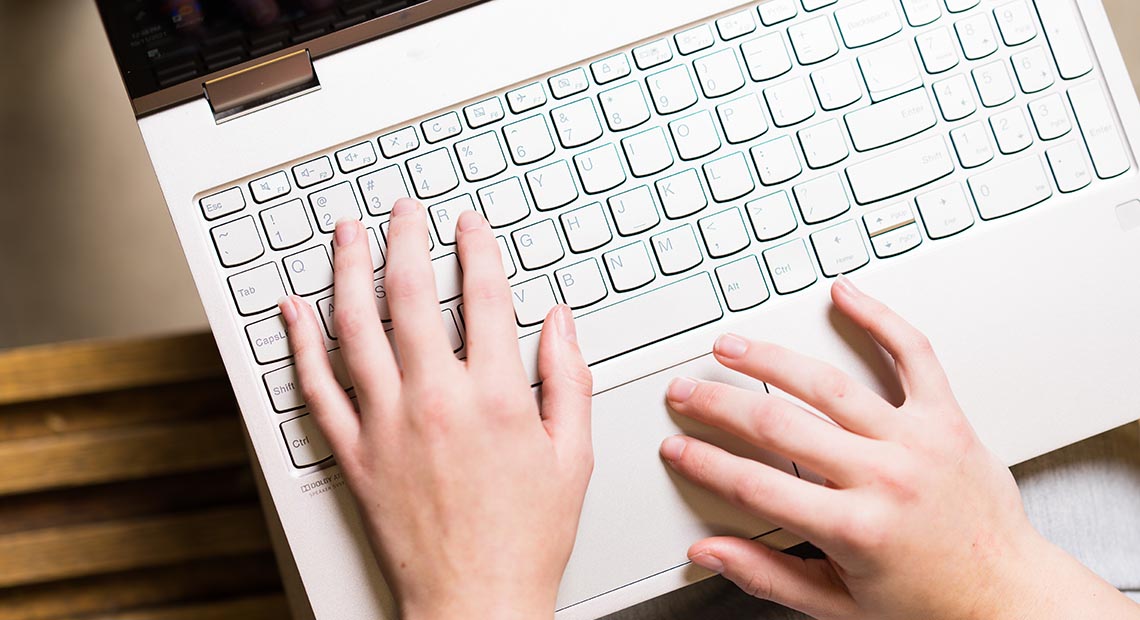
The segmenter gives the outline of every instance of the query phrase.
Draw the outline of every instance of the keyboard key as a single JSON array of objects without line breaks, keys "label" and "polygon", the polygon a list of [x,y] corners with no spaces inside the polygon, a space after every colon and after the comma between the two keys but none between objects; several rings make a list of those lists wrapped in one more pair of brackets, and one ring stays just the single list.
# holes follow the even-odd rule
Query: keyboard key
[{"label": "keyboard key", "polygon": [[683,160],[691,160],[701,158],[711,154],[718,150],[722,145],[711,114],[708,110],[704,110],[669,123],[670,132],[677,149],[678,156]]},{"label": "keyboard key", "polygon": [[1048,43],[1057,65],[1059,74],[1063,79],[1070,80],[1083,76],[1092,71],[1093,65],[1081,27],[1082,22],[1074,12],[1070,3],[1051,0],[1034,0]]},{"label": "keyboard key", "polygon": [[768,131],[768,125],[763,109],[763,104],[757,94],[751,93],[717,106],[716,110],[725,136],[729,143],[736,144],[749,141],[762,135]]},{"label": "keyboard key", "polygon": [[1007,46],[1015,46],[1023,44],[1035,38],[1037,34],[1034,17],[1024,0],[1015,0],[999,6],[994,9],[994,14],[1003,40]]},{"label": "keyboard key", "polygon": [[815,115],[816,111],[811,92],[803,78],[796,78],[764,89],[764,96],[772,116],[774,124],[778,127],[785,127],[793,125],[808,119]]},{"label": "keyboard key", "polygon": [[584,191],[588,194],[595,194],[610,190],[626,181],[626,175],[617,150],[613,142],[579,154],[573,157]]},{"label": "keyboard key", "polygon": [[662,273],[666,275],[673,275],[684,272],[697,266],[704,260],[694,231],[691,225],[686,224],[652,237],[650,242]]},{"label": "keyboard key", "polygon": [[458,327],[454,314],[451,309],[443,309],[441,313],[443,321],[444,329],[451,347],[454,353],[458,353],[463,347],[463,340]]},{"label": "keyboard key", "polygon": [[501,101],[497,98],[492,98],[466,106],[463,110],[468,124],[473,130],[493,123],[503,119],[505,115]]},{"label": "keyboard key", "polygon": [[1084,138],[1097,174],[1102,179],[1112,178],[1130,170],[1130,162],[1126,146],[1114,120],[1112,111],[1099,82],[1090,81],[1069,89],[1069,96],[1079,127]]},{"label": "keyboard key", "polygon": [[1073,128],[1062,96],[1058,93],[1030,102],[1029,107],[1031,116],[1040,138],[1047,141],[1067,135]]},{"label": "keyboard key", "polygon": [[883,102],[848,113],[844,118],[850,134],[854,148],[858,151],[867,151],[889,145],[918,134],[935,126],[937,119],[929,98],[925,89],[918,89]]},{"label": "keyboard key", "polygon": [[995,136],[1000,152],[1007,155],[1019,152],[1032,145],[1032,134],[1021,108],[1013,108],[990,118],[990,124]]},{"label": "keyboard key", "polygon": [[845,45],[852,49],[869,45],[887,38],[901,31],[902,25],[895,4],[892,0],[864,0],[848,5],[835,11],[835,17]]},{"label": "keyboard key", "polygon": [[445,245],[454,245],[456,241],[456,225],[462,212],[475,210],[474,202],[470,194],[461,195],[433,205],[427,208],[428,213],[437,233],[440,242]]},{"label": "keyboard key", "polygon": [[324,245],[319,245],[299,253],[286,257],[283,261],[286,273],[294,291],[297,295],[306,296],[331,288],[333,281],[333,269],[328,251]]},{"label": "keyboard key", "polygon": [[547,219],[512,232],[512,237],[523,268],[529,270],[536,270],[552,264],[560,260],[566,255],[560,240],[553,220]]},{"label": "keyboard key", "polygon": [[[300,385],[297,379],[295,366],[291,365],[266,374],[263,378],[266,387],[274,410],[281,413],[303,407],[305,403],[302,399]],[[342,386],[347,390],[351,384],[339,349],[329,353],[329,359],[336,377]]]},{"label": "keyboard key", "polygon": [[954,235],[971,227],[974,222],[972,207],[960,183],[954,183],[918,196],[916,202],[927,232],[931,239],[941,239]]},{"label": "keyboard key", "polygon": [[603,254],[603,262],[610,277],[613,288],[616,292],[627,292],[641,287],[653,281],[656,277],[648,251],[645,246],[644,242],[638,241],[633,243]]},{"label": "keyboard key", "polygon": [[253,216],[247,216],[211,229],[211,233],[221,264],[226,267],[233,267],[251,262],[265,253]]},{"label": "keyboard key", "polygon": [[966,11],[978,5],[980,0],[945,0],[948,11],[952,13],[957,13]]},{"label": "keyboard key", "polygon": [[289,345],[285,325],[280,314],[246,326],[245,330],[255,358],[259,364],[266,364],[287,359],[292,356]]},{"label": "keyboard key", "polygon": [[1031,94],[1042,91],[1053,85],[1055,81],[1050,60],[1046,51],[1041,47],[1036,47],[1013,55],[1011,59],[1018,82],[1023,93]]},{"label": "keyboard key", "polygon": [[343,219],[352,219],[361,220],[362,216],[355,193],[350,182],[346,181],[310,194],[309,201],[319,228],[322,232],[329,233],[334,231],[337,222]]},{"label": "keyboard key", "polygon": [[510,109],[514,114],[520,114],[539,107],[546,104],[547,100],[546,94],[541,83],[536,82],[509,92],[505,95]]},{"label": "keyboard key", "polygon": [[748,202],[745,207],[752,223],[753,230],[758,240],[763,241],[770,241],[788,234],[797,228],[798,223],[792,208],[791,201],[786,191],[780,191],[759,199]]},{"label": "keyboard key", "polygon": [[764,251],[763,256],[777,293],[782,294],[790,294],[804,289],[816,282],[818,278],[812,260],[802,239],[797,239]]},{"label": "keyboard key", "polygon": [[612,131],[622,131],[634,128],[649,120],[651,114],[645,99],[644,92],[640,82],[630,82],[616,88],[605,91],[599,95],[606,121]]},{"label": "keyboard key", "polygon": [[914,222],[914,216],[909,205],[903,201],[885,207],[879,208],[864,215],[863,218],[869,237],[874,237]]},{"label": "keyboard key", "polygon": [[484,215],[491,226],[496,228],[510,225],[525,219],[530,213],[530,208],[518,177],[513,177],[483,188],[477,192]]},{"label": "keyboard key", "polygon": [[782,35],[779,31],[749,40],[741,45],[742,54],[751,79],[757,82],[773,79],[790,71],[792,67],[792,62]]},{"label": "keyboard key", "polygon": [[565,148],[572,148],[584,145],[594,141],[602,136],[603,131],[594,102],[590,99],[585,98],[551,110],[551,116],[561,144]]},{"label": "keyboard key", "polygon": [[742,153],[737,152],[732,154],[704,164],[703,168],[707,182],[713,198],[716,202],[726,202],[743,197],[755,189],[755,184],[749,171],[747,161]]},{"label": "keyboard key", "polygon": [[598,248],[610,242],[613,237],[609,224],[600,203],[591,204],[572,210],[561,215],[560,220],[571,251],[578,253],[587,252]]},{"label": "keyboard key", "polygon": [[672,60],[673,56],[672,48],[667,39],[661,39],[638,47],[633,50],[634,60],[639,69],[646,70],[663,64]]},{"label": "keyboard key", "polygon": [[719,19],[716,22],[717,29],[723,41],[729,41],[754,32],[757,28],[755,18],[750,10],[744,10]]},{"label": "keyboard key", "polygon": [[375,149],[370,142],[364,142],[336,152],[336,158],[341,171],[345,173],[349,173],[369,166],[377,162],[377,155]]},{"label": "keyboard key", "polygon": [[952,77],[936,82],[933,86],[934,93],[943,117],[948,121],[957,121],[972,115],[977,109],[973,94],[973,89],[964,74],[959,74]]},{"label": "keyboard key", "polygon": [[276,307],[278,301],[286,295],[279,271],[275,263],[267,263],[228,278],[228,283],[239,313],[244,316],[256,314]]},{"label": "keyboard key", "polygon": [[733,312],[737,312],[749,309],[759,305],[770,297],[759,262],[756,256],[746,256],[746,257],[719,267],[715,271],[728,308]]},{"label": "keyboard key", "polygon": [[505,126],[503,130],[512,158],[517,165],[523,165],[535,162],[545,158],[554,153],[555,147],[546,119],[541,115],[536,115]]},{"label": "keyboard key", "polygon": [[806,11],[813,11],[835,4],[839,0],[802,0],[802,5]]},{"label": "keyboard key", "polygon": [[989,17],[987,13],[980,13],[972,17],[964,19],[955,23],[955,28],[965,57],[969,60],[978,60],[996,52],[998,48],[998,42]]},{"label": "keyboard key", "polygon": [[281,424],[281,430],[292,461],[295,467],[300,469],[312,466],[328,460],[333,456],[332,451],[312,416],[308,414]]},{"label": "keyboard key", "polygon": [[911,26],[916,27],[924,26],[938,20],[941,16],[941,10],[939,4],[939,0],[902,0],[902,6],[908,22]]},{"label": "keyboard key", "polygon": [[595,80],[599,85],[603,85],[627,76],[631,73],[631,69],[628,58],[625,53],[619,53],[603,59],[596,61],[590,65]]},{"label": "keyboard key", "polygon": [[834,277],[854,271],[869,263],[869,256],[855,220],[849,220],[812,234],[811,240],[823,273],[827,277]]},{"label": "keyboard key", "polygon": [[707,98],[718,98],[732,93],[744,87],[745,79],[734,51],[730,49],[724,49],[717,52],[698,58],[693,64],[703,92]]},{"label": "keyboard key", "polygon": [[441,148],[410,159],[406,163],[417,196],[422,199],[432,198],[446,193],[458,187],[459,180],[447,148]]},{"label": "keyboard key", "polygon": [[623,236],[631,236],[648,230],[660,224],[660,216],[655,206],[652,194],[647,186],[640,186],[631,190],[609,197],[608,202],[613,220],[619,234]]},{"label": "keyboard key", "polygon": [[536,208],[541,211],[555,209],[566,205],[577,199],[579,194],[568,164],[564,159],[526,173],[526,177]]},{"label": "keyboard key", "polygon": [[461,269],[457,254],[453,253],[432,259],[432,264],[438,299],[442,303],[456,299],[462,294]]},{"label": "keyboard key", "polygon": [[811,73],[811,80],[822,108],[828,111],[837,110],[852,104],[863,98],[861,79],[850,61],[845,61]]},{"label": "keyboard key", "polygon": [[951,130],[951,138],[962,167],[968,169],[983,165],[993,160],[995,153],[988,132],[981,122],[975,122]]},{"label": "keyboard key", "polygon": [[731,208],[703,218],[699,220],[699,227],[710,257],[719,258],[737,253],[747,247],[750,243],[750,238],[739,209]]},{"label": "keyboard key", "polygon": [[758,9],[761,21],[766,26],[771,26],[794,18],[797,14],[797,5],[796,0],[768,0],[759,4]]},{"label": "keyboard key", "polygon": [[390,212],[395,202],[401,198],[409,197],[410,193],[399,166],[393,165],[360,177],[358,183],[368,212],[373,215],[384,215]]},{"label": "keyboard key", "polygon": [[482,181],[495,176],[506,170],[507,164],[499,139],[495,132],[489,131],[465,140],[458,141],[454,146],[459,165],[466,180],[472,182]]},{"label": "keyboard key", "polygon": [[[287,194],[292,190],[287,175],[283,170],[264,177],[251,181],[249,185],[254,201],[259,203],[263,203]],[[306,187],[298,181],[299,187]],[[331,165],[328,174],[331,178]]]},{"label": "keyboard key", "polygon": [[668,218],[673,219],[683,218],[703,210],[708,204],[708,199],[695,169],[688,169],[681,172],[659,180],[655,184],[663,210]]},{"label": "keyboard key", "polygon": [[367,228],[370,239],[369,246],[374,272],[378,271],[384,267],[385,261],[383,250],[375,228]]},{"label": "keyboard key", "polygon": [[798,133],[799,140],[809,167],[815,169],[823,168],[839,162],[849,157],[849,152],[841,125],[837,119],[831,119],[822,123],[802,129]]},{"label": "keyboard key", "polygon": [[878,102],[921,87],[923,83],[922,74],[909,44],[900,42],[890,45],[884,46],[860,55],[857,61],[870,95],[872,102]]},{"label": "keyboard key", "polygon": [[799,205],[801,215],[805,223],[814,224],[826,221],[847,212],[850,208],[850,201],[847,195],[841,177],[837,172],[797,185],[793,187],[793,192]]},{"label": "keyboard key", "polygon": [[387,158],[391,159],[418,149],[420,145],[419,139],[413,127],[407,127],[379,137],[379,142],[383,155]]},{"label": "keyboard key", "polygon": [[1038,156],[1032,153],[1002,165],[988,169],[976,176],[969,178],[968,183],[982,219],[989,220],[1008,215],[1036,205],[1052,196],[1051,184]]},{"label": "keyboard key", "polygon": [[986,107],[996,107],[1004,104],[1012,100],[1016,94],[1013,84],[1004,63],[1000,61],[996,61],[975,69],[971,72],[982,103]]},{"label": "keyboard key", "polygon": [[594,304],[607,297],[608,292],[603,275],[596,259],[590,258],[584,261],[560,269],[555,272],[555,279],[558,284],[567,305],[574,309],[580,309]]},{"label": "keyboard key", "polygon": [[646,78],[651,98],[658,113],[664,115],[672,114],[688,108],[697,103],[698,97],[689,69],[687,65],[679,65],[654,74]]},{"label": "keyboard key", "polygon": [[848,167],[846,171],[856,202],[861,205],[869,204],[919,188],[951,174],[954,170],[954,165],[943,136],[933,136]]},{"label": "keyboard key", "polygon": [[940,28],[920,34],[916,38],[916,43],[923,63],[927,73],[936,74],[944,72],[957,66],[960,62],[956,45],[948,28]]},{"label": "keyboard key", "polygon": [[807,65],[819,63],[836,55],[839,50],[839,45],[831,24],[831,19],[827,16],[820,16],[789,27],[788,33],[793,49],[800,64]]},{"label": "keyboard key", "polygon": [[[504,273],[508,279],[514,277],[517,271],[507,240],[504,236],[497,236],[496,241],[498,242],[501,260],[503,265]],[[462,303],[459,311],[462,311]]]},{"label": "keyboard key", "polygon": [[679,33],[675,37],[676,45],[681,55],[688,55],[710,47],[714,44],[715,40],[712,30],[706,23],[701,25]]},{"label": "keyboard key", "polygon": [[1049,149],[1046,153],[1047,159],[1059,189],[1063,193],[1071,193],[1087,187],[1091,183],[1092,175],[1086,162],[1085,151],[1075,139]]},{"label": "keyboard key", "polygon": [[280,250],[296,246],[313,237],[313,231],[306,214],[303,203],[299,198],[278,206],[263,210],[260,215],[270,246],[276,250]]},{"label": "keyboard key", "polygon": [[891,230],[871,238],[872,249],[878,258],[888,258],[900,255],[918,247],[922,242],[922,235],[916,222]]},{"label": "keyboard key", "polygon": [[579,67],[555,76],[549,79],[549,85],[553,96],[557,99],[562,99],[583,92],[588,89],[590,84],[588,76],[583,68]]},{"label": "keyboard key", "polygon": [[796,147],[790,136],[785,135],[753,147],[750,153],[762,184],[766,186],[776,185],[792,179],[802,173],[802,167],[796,154]]},{"label": "keyboard key", "polygon": [[462,132],[463,126],[458,114],[453,111],[425,121],[421,123],[421,128],[423,132],[425,139],[429,144],[438,142],[458,135]]},{"label": "keyboard key", "polygon": [[234,187],[203,198],[199,201],[204,217],[208,220],[213,220],[242,210],[246,207],[245,199],[240,188]]},{"label": "keyboard key", "polygon": [[656,174],[672,166],[674,161],[665,133],[661,127],[654,128],[623,139],[621,143],[632,174],[636,177],[642,177]]}]

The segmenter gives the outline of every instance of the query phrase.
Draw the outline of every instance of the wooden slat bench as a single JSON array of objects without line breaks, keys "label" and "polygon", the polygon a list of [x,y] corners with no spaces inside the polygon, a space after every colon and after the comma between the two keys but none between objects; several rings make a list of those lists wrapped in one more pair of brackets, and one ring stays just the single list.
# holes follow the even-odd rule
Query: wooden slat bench
[{"label": "wooden slat bench", "polygon": [[290,617],[243,439],[240,418],[213,341],[207,333],[187,336],[131,341],[76,343],[0,351],[0,620],[45,620],[61,618],[97,620],[278,620]]}]

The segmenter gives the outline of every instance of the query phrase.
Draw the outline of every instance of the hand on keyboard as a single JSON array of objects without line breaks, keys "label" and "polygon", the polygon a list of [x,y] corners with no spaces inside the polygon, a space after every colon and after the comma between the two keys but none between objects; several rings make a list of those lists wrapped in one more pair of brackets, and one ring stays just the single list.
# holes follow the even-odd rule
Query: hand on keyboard
[{"label": "hand on keyboard", "polygon": [[457,229],[458,250],[463,268],[463,313],[468,335],[468,360],[459,362],[443,326],[428,245],[427,216],[421,204],[405,198],[394,205],[388,232],[387,307],[395,327],[390,345],[377,309],[368,234],[357,220],[339,222],[334,237],[336,330],[359,403],[354,404],[333,374],[315,312],[302,300],[290,297],[280,303],[296,359],[301,389],[356,498],[370,538],[405,618],[468,618],[474,609],[482,617],[509,618],[549,617],[572,546],[593,460],[590,430],[591,375],[578,348],[570,309],[558,305],[546,316],[540,344],[541,406],[536,400],[520,358],[513,306],[496,239],[486,221],[474,212],[462,213]]},{"label": "hand on keyboard", "polygon": [[906,401],[898,408],[834,368],[774,345],[724,336],[715,344],[716,359],[729,368],[757,378],[827,414],[837,424],[831,424],[784,399],[716,383],[677,379],[669,387],[668,402],[680,414],[727,430],[759,446],[780,453],[827,478],[826,485],[816,485],[686,436],[671,437],[662,444],[661,454],[678,472],[758,515],[816,544],[829,558],[805,560],[777,552],[756,541],[721,536],[696,542],[688,552],[694,563],[724,575],[752,595],[793,607],[819,619],[1136,618],[1140,612],[1136,605],[1037,534],[1027,519],[1011,473],[981,444],[955,400],[948,381],[926,338],[885,306],[840,279],[831,290],[835,306],[871,335],[893,358]]}]

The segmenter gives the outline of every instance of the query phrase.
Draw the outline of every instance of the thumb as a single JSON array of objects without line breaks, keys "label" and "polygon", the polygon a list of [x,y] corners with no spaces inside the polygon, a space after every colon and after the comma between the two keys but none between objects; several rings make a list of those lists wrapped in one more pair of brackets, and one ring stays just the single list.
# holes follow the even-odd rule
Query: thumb
[{"label": "thumb", "polygon": [[688,556],[695,564],[722,575],[751,596],[784,605],[819,619],[850,617],[855,610],[855,603],[832,565],[826,560],[804,559],[774,550],[757,541],[731,537],[713,537],[701,541],[691,546]]},{"label": "thumb", "polygon": [[539,348],[539,376],[542,382],[541,393],[541,411],[545,427],[559,452],[592,465],[592,442],[590,420],[592,392],[592,374],[579,349],[574,321],[569,307],[561,305],[551,309],[544,323]]}]

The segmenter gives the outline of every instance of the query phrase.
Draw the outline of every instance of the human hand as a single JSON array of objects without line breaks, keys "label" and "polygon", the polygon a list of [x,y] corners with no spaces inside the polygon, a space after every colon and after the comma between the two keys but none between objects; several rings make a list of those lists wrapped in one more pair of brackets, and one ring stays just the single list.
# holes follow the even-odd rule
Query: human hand
[{"label": "human hand", "polygon": [[418,202],[405,198],[395,204],[390,219],[386,287],[400,366],[377,312],[368,239],[359,221],[339,222],[335,232],[334,322],[359,403],[356,408],[334,377],[315,315],[307,304],[292,297],[281,303],[303,395],[330,445],[354,495],[382,569],[405,618],[469,618],[472,609],[496,619],[552,617],[559,584],[571,551],[593,461],[590,429],[591,375],[578,349],[572,315],[565,306],[553,308],[543,325],[538,364],[543,382],[541,408],[529,385],[520,356],[511,295],[494,237],[485,219],[475,213],[464,213],[457,224],[458,250],[463,269],[464,318],[467,328],[468,360],[456,360],[444,330],[427,245],[426,212]]},{"label": "human hand", "polygon": [[827,560],[805,560],[774,551],[755,541],[719,536],[697,542],[688,550],[692,562],[726,576],[751,595],[775,601],[821,619],[870,619],[1137,618],[1140,608],[1034,532],[1024,512],[1016,485],[1008,469],[982,445],[954,398],[948,380],[926,337],[882,304],[841,278],[832,288],[833,304],[891,354],[906,401],[898,408],[833,367],[782,348],[729,335],[719,338],[713,352],[721,364],[774,386],[828,415],[835,425],[782,398],[715,383],[679,378],[670,385],[666,399],[677,413],[726,430],[821,474],[828,482],[820,486],[688,437],[670,437],[660,447],[664,459],[684,476],[809,541],[826,553]]}]

